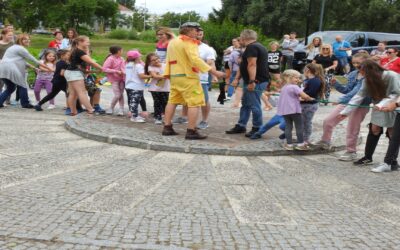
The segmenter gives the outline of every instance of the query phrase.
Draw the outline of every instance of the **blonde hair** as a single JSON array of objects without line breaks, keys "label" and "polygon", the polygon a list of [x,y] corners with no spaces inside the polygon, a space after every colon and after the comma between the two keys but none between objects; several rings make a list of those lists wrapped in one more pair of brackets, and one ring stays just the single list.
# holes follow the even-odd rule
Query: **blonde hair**
[{"label": "blonde hair", "polygon": [[314,40],[317,39],[320,41],[319,44],[319,50],[321,53],[321,48],[323,44],[322,38],[320,37],[314,37],[309,45],[307,45],[306,49],[311,50],[315,48],[314,44]]},{"label": "blonde hair", "polygon": [[17,36],[16,44],[21,45],[22,45],[22,41],[25,39],[30,39],[30,36],[28,34],[24,33]]},{"label": "blonde hair", "polygon": [[283,81],[284,84],[290,83],[292,78],[297,77],[301,77],[301,75],[298,71],[291,69],[287,69],[289,70],[285,70],[282,74],[281,77]]},{"label": "blonde hair", "polygon": [[272,45],[277,45],[279,49],[280,45],[277,41],[273,41],[269,43],[270,48]]},{"label": "blonde hair", "polygon": [[174,38],[175,36],[175,35],[170,28],[166,27],[159,27],[158,29],[157,27],[156,34],[159,32],[163,32],[161,33],[167,34],[165,35],[169,38],[167,39],[170,40]]},{"label": "blonde hair", "polygon": [[333,50],[331,45],[329,44],[322,44],[321,49],[321,54],[322,52],[324,47],[328,47],[330,51],[329,54],[329,56],[332,56],[333,54]]}]

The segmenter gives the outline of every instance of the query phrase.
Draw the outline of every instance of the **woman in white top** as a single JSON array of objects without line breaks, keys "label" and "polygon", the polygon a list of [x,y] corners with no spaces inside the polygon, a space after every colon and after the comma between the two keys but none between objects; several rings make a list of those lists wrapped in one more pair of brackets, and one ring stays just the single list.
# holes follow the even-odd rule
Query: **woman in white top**
[{"label": "woman in white top", "polygon": [[72,45],[73,40],[77,38],[78,36],[78,35],[77,31],[73,28],[69,28],[67,32],[67,37],[63,39],[61,44],[60,49],[65,49],[70,50]]},{"label": "woman in white top", "polygon": [[319,55],[321,51],[322,42],[322,38],[318,37],[314,37],[311,43],[306,47],[307,59],[307,63],[312,63],[313,59],[314,61],[315,56]]}]

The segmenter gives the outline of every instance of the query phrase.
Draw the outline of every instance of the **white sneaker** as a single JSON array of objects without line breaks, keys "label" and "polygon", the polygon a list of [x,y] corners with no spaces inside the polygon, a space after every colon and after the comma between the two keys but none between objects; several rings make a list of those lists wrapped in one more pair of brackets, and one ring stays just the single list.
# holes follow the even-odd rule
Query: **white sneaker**
[{"label": "white sneaker", "polygon": [[371,172],[378,173],[387,172],[391,172],[391,166],[385,163],[382,163],[376,167],[372,169],[371,168]]},{"label": "white sneaker", "polygon": [[144,118],[139,116],[138,117],[134,118],[136,117],[132,117],[130,120],[133,122],[138,123],[145,123],[146,122]]},{"label": "white sneaker", "polygon": [[56,108],[56,106],[52,104],[50,104],[47,108],[48,110],[52,110]]},{"label": "white sneaker", "polygon": [[329,142],[326,142],[322,140],[319,141],[314,144],[314,145],[321,148],[325,150],[329,150],[333,147],[332,146]]},{"label": "white sneaker", "polygon": [[163,121],[161,120],[156,119],[155,121],[155,125],[162,125],[163,123]]},{"label": "white sneaker", "polygon": [[173,119],[172,123],[175,124],[183,124],[188,123],[188,121],[186,117],[175,117],[177,118]]},{"label": "white sneaker", "polygon": [[202,121],[198,124],[197,128],[200,129],[205,129],[209,127],[208,122]]},{"label": "white sneaker", "polygon": [[347,152],[343,153],[343,154],[339,156],[338,160],[343,161],[344,161],[348,162],[357,160],[357,153],[353,152]]},{"label": "white sneaker", "polygon": [[294,146],[295,145],[291,144],[284,143],[282,146],[285,150],[292,151],[294,150]]},{"label": "white sneaker", "polygon": [[117,114],[119,116],[123,116],[124,114],[123,109],[120,109]]},{"label": "white sneaker", "polygon": [[107,109],[106,112],[106,114],[111,115],[115,112],[114,111],[113,109]]}]

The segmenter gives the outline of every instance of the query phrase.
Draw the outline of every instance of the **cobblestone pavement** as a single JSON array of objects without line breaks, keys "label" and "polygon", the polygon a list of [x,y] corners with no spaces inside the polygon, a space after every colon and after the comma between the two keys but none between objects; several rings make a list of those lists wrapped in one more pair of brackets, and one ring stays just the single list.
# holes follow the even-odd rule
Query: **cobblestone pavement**
[{"label": "cobblestone pavement", "polygon": [[[337,161],[334,154],[305,156],[245,157],[198,155],[151,151],[91,141],[70,133],[63,128],[65,117],[59,114],[59,110],[41,113],[13,108],[5,108],[0,111],[0,249],[344,249],[399,249],[400,215],[400,173],[372,174],[367,167],[356,167],[351,164]],[[381,160],[387,144],[379,145],[375,161]]]}]

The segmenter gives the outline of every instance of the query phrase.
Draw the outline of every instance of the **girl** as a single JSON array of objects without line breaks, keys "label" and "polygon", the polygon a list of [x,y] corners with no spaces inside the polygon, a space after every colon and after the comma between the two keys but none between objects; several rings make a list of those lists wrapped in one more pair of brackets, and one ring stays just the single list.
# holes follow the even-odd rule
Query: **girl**
[{"label": "girl", "polygon": [[[365,78],[361,87],[357,94],[350,100],[349,105],[342,111],[340,113],[343,117],[347,117],[355,109],[358,104],[359,106],[365,97],[370,96],[377,108],[372,110],[371,121],[365,147],[365,152],[364,157],[353,163],[360,166],[372,164],[372,157],[380,138],[384,131],[385,126],[387,129],[386,134],[390,140],[392,133],[396,114],[394,111],[385,113],[378,110],[380,108],[391,99],[396,99],[400,94],[399,75],[392,71],[386,70],[372,60],[368,59],[361,64],[360,72]],[[391,171],[391,166],[386,164],[382,164],[371,170],[373,172],[384,172]]]},{"label": "girl", "polygon": [[396,48],[388,48],[386,52],[387,56],[387,57],[381,59],[380,61],[380,65],[384,68],[388,70],[391,70],[395,72],[400,74],[400,57],[398,57],[398,49]]},{"label": "girl", "polygon": [[165,63],[166,58],[167,48],[169,43],[174,37],[174,35],[172,31],[168,28],[164,27],[161,27],[157,29],[156,34],[158,42],[157,41],[156,48],[156,52],[155,52],[159,57],[162,63]]},{"label": "girl", "polygon": [[67,38],[64,38],[61,43],[60,49],[67,49],[67,50],[71,49],[72,44],[73,40],[77,38],[78,36],[78,34],[74,28],[69,28],[67,32]]},{"label": "girl", "polygon": [[[333,76],[336,69],[338,65],[338,60],[334,54],[333,56],[333,50],[331,45],[329,44],[323,44],[321,47],[321,53],[314,58],[313,63],[316,64],[320,64],[323,68],[325,72],[325,82],[329,83]],[[329,84],[327,84],[325,90],[325,98],[326,102],[325,105],[327,105],[329,100],[330,94],[331,89]]]},{"label": "girl", "polygon": [[145,74],[144,67],[140,58],[141,54],[136,50],[132,50],[127,52],[127,63],[125,69],[126,77],[125,82],[125,86],[128,97],[128,101],[129,109],[131,113],[131,121],[138,123],[144,123],[145,119],[143,117],[139,116],[138,109],[139,104],[142,98],[144,99],[143,93],[145,86],[144,80],[151,77]]},{"label": "girl", "polygon": [[111,83],[114,96],[111,102],[110,108],[105,112],[108,114],[113,114],[115,106],[118,101],[119,105],[119,110],[118,115],[123,115],[124,105],[124,97],[123,95],[125,87],[124,76],[124,72],[125,64],[124,60],[121,55],[122,55],[122,48],[118,46],[111,46],[109,49],[110,53],[103,65],[103,71],[107,73],[107,78]]},{"label": "girl", "polygon": [[[286,70],[282,73],[282,77],[284,84],[278,102],[277,114],[283,116],[285,121],[286,126],[285,131],[285,135],[287,142],[282,146],[287,150],[291,150],[295,149],[300,150],[309,150],[303,139],[303,131],[302,114],[300,102],[299,97],[303,98],[301,99],[312,101],[314,99],[303,92],[297,84],[300,82],[301,75],[298,71],[294,70]],[[293,145],[292,136],[293,122],[296,128],[297,142],[296,148]]]},{"label": "girl", "polygon": [[69,94],[68,99],[68,105],[71,110],[71,115],[73,116],[77,114],[76,104],[76,100],[79,99],[80,103],[83,104],[89,114],[93,114],[95,110],[90,103],[85,86],[84,79],[84,72],[87,64],[91,65],[97,69],[101,72],[102,68],[101,65],[97,64],[85,51],[87,51],[90,45],[90,39],[86,36],[80,36],[73,41],[70,59],[70,63],[67,69],[64,74],[69,86],[68,87]]},{"label": "girl", "polygon": [[319,37],[314,37],[311,43],[306,47],[307,59],[307,63],[311,63],[314,59],[315,57],[321,53],[322,39]]},{"label": "girl", "polygon": [[67,62],[70,56],[70,52],[67,50],[59,50],[57,53],[57,57],[61,59],[56,63],[54,75],[51,81],[52,83],[52,88],[51,93],[50,93],[41,100],[38,103],[35,107],[36,111],[42,111],[42,110],[41,106],[47,102],[47,101],[51,100],[55,97],[56,97],[59,92],[62,91],[67,95],[67,84],[66,80],[64,76],[64,73],[68,66]]},{"label": "girl", "polygon": [[165,113],[165,108],[167,104],[169,96],[170,86],[169,80],[164,78],[163,74],[164,68],[159,57],[154,53],[149,53],[146,58],[145,70],[145,74],[151,76],[151,80],[149,90],[151,92],[154,102],[154,110],[155,124],[160,125],[162,124],[162,114]]},{"label": "girl", "polygon": [[[51,82],[53,77],[56,64],[56,53],[52,50],[47,50],[43,56],[44,60],[42,62],[46,65],[52,70],[50,71],[42,67],[39,67],[39,72],[38,70],[37,76],[34,87],[34,92],[36,100],[38,103],[40,100],[40,93],[43,86],[46,90],[48,95],[51,93],[52,89],[52,82]],[[54,109],[55,107],[54,103],[54,99],[50,99],[50,106],[49,104],[48,109]]]},{"label": "girl", "polygon": [[[13,45],[13,42],[14,36],[13,32],[7,29],[3,29],[1,33],[0,48],[0,62],[3,57],[5,53],[6,50]],[[4,84],[0,79],[0,93],[1,93],[3,89]]]},{"label": "girl", "polygon": [[304,141],[306,145],[310,145],[310,139],[312,132],[312,121],[313,117],[319,106],[318,101],[321,97],[322,100],[324,98],[325,82],[323,72],[323,70],[321,66],[317,64],[307,64],[304,69],[304,75],[306,78],[303,91],[305,93],[315,100],[309,101],[304,101],[306,100],[301,101],[302,116],[304,133],[303,133]]},{"label": "girl", "polygon": [[16,44],[8,48],[3,57],[0,63],[0,80],[4,82],[7,88],[0,95],[0,108],[3,107],[3,104],[8,97],[18,88],[21,105],[24,108],[33,108],[33,105],[30,104],[28,94],[28,87],[26,75],[26,61],[31,61],[39,65],[45,69],[51,71],[52,69],[48,68],[48,66],[40,62],[34,57],[30,54],[26,48],[30,45],[30,39],[29,35],[25,34],[20,34],[17,39]]}]

